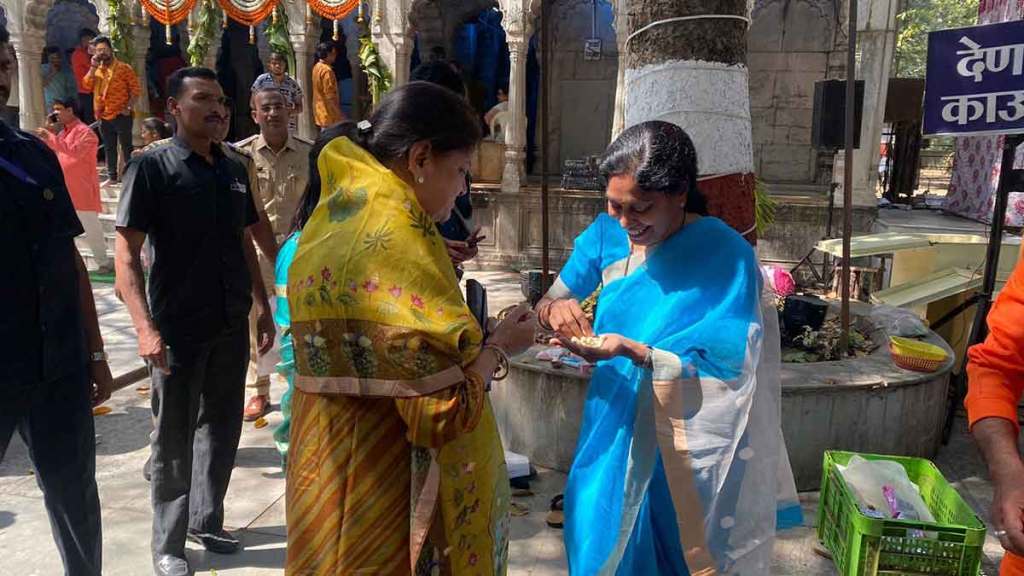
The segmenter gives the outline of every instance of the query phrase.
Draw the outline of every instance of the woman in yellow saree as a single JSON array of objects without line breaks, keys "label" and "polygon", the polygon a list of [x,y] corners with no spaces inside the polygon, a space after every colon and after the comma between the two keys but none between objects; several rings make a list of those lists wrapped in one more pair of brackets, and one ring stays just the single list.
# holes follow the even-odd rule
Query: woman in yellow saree
[{"label": "woman in yellow saree", "polygon": [[485,388],[498,366],[533,341],[534,319],[524,306],[496,325],[487,338],[466,306],[436,223],[447,218],[458,195],[464,192],[472,151],[482,135],[474,112],[458,95],[435,85],[412,82],[387,94],[369,122],[339,127],[340,136],[326,145],[317,161],[321,198],[302,234],[288,277],[287,289],[295,349],[296,374],[286,496],[288,535],[286,575],[504,574],[507,565],[509,488],[503,453]]}]

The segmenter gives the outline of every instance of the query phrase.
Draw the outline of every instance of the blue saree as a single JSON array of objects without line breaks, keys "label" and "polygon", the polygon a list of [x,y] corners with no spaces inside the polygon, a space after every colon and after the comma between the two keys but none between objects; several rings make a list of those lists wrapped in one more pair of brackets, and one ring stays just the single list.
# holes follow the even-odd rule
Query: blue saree
[{"label": "blue saree", "polygon": [[275,265],[275,291],[277,303],[274,313],[274,318],[280,339],[280,362],[277,366],[277,371],[288,381],[287,389],[280,402],[283,420],[273,433],[275,444],[282,459],[282,467],[286,467],[290,436],[291,412],[291,399],[293,394],[295,373],[293,339],[290,330],[290,316],[287,295],[287,279],[288,271],[297,249],[300,232],[295,232],[289,236],[281,246]]},{"label": "blue saree", "polygon": [[[642,368],[621,357],[599,363],[594,369],[585,404],[581,431],[565,494],[566,525],[564,535],[570,570],[574,574],[669,575],[768,574],[778,512],[781,522],[799,523],[801,518],[779,424],[778,342],[765,346],[765,325],[778,319],[761,315],[761,272],[750,244],[720,220],[706,217],[691,223],[642,256],[632,255],[627,235],[615,220],[603,214],[576,239],[574,251],[548,296],[585,298],[602,284],[594,325],[595,334],[618,334],[653,347],[653,367]],[[789,495],[780,504],[779,489]]]}]

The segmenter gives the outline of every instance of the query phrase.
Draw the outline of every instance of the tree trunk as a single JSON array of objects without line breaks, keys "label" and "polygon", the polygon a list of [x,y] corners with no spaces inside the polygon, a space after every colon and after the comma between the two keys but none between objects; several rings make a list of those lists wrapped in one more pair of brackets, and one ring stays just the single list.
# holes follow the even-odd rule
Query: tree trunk
[{"label": "tree trunk", "polygon": [[[697,149],[701,181],[699,187],[707,197],[710,212],[728,223],[753,243],[757,242],[755,232],[753,157],[746,57],[747,22],[733,17],[749,18],[747,0],[629,0],[626,11],[629,34],[635,34],[626,46],[625,101],[625,123],[626,127],[648,120],[665,120],[680,125],[689,133]],[[669,19],[700,15],[712,17],[664,22]]]}]

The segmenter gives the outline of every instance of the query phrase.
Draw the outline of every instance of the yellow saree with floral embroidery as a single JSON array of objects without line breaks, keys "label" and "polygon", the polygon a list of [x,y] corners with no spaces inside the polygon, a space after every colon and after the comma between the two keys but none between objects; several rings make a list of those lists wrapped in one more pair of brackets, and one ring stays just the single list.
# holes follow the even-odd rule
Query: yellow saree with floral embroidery
[{"label": "yellow saree with floral embroidery", "polygon": [[288,533],[286,575],[336,575],[505,574],[507,562],[509,488],[502,447],[481,377],[464,370],[479,354],[483,334],[465,304],[443,242],[432,220],[421,208],[411,188],[352,141],[339,137],[326,146],[317,161],[322,179],[321,199],[304,230],[288,275],[288,294],[296,361],[295,391],[286,498]]}]

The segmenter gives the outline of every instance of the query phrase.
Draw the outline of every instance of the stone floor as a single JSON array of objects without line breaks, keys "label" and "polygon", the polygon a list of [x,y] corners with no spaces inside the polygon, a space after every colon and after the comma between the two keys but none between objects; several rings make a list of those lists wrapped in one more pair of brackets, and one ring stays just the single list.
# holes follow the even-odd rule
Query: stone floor
[{"label": "stone floor", "polygon": [[[148,485],[140,474],[148,453],[148,437],[151,427],[147,379],[118,391],[109,403],[112,413],[96,418],[97,440],[97,474],[104,519],[104,574],[111,576],[149,574],[149,535],[151,518]],[[246,548],[235,556],[219,556],[191,546],[188,554],[198,574],[239,575],[281,575],[285,553],[284,480],[270,433],[280,420],[279,411],[268,416],[270,425],[260,430],[246,423],[226,504],[226,522],[230,530],[237,530]],[[62,574],[60,560],[51,538],[42,499],[24,446],[16,437],[0,467],[0,557],[4,558],[0,573],[22,576],[45,576]],[[550,498],[561,491],[566,476],[556,471],[540,470],[531,485],[534,496],[515,499],[528,513],[512,518],[509,574],[517,576],[551,576],[568,573],[559,530],[549,528],[544,521]],[[979,454],[959,421],[950,444],[942,449],[935,460],[947,477],[982,518],[986,518],[993,494]],[[817,493],[802,494],[807,526],[781,533],[777,539],[772,573],[785,576],[819,576],[836,574],[831,562],[815,553],[814,527]],[[96,289],[103,330],[114,359],[115,373],[138,365],[130,322],[108,286]],[[474,274],[491,286],[492,309],[497,310],[519,298],[510,274]],[[985,574],[995,575],[1001,547],[990,535],[985,547]],[[284,384],[276,380],[271,395],[280,399]]]}]

